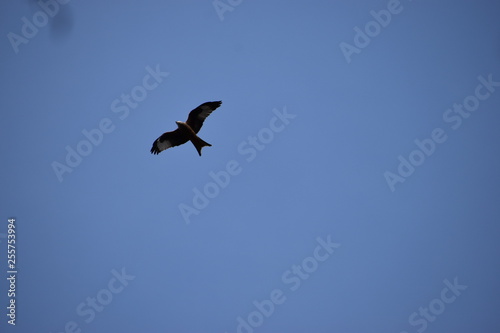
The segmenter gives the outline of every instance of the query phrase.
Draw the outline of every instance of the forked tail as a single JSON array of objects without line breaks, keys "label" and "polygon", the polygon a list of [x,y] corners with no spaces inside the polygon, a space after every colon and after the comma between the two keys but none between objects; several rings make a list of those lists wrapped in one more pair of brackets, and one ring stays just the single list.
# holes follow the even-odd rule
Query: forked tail
[{"label": "forked tail", "polygon": [[191,139],[191,141],[195,147],[198,152],[199,156],[201,156],[201,151],[204,146],[212,146],[212,145],[206,142],[197,136],[195,138]]}]

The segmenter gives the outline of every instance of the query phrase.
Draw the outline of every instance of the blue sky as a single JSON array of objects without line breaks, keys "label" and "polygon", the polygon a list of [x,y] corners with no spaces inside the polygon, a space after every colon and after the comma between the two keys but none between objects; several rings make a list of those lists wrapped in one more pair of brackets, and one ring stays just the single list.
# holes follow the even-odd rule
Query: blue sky
[{"label": "blue sky", "polygon": [[[500,41],[499,2],[489,0],[460,3],[453,1],[235,1],[44,1],[26,1],[0,3],[1,156],[0,235],[3,277],[0,281],[1,332],[342,332],[497,332],[499,299],[499,169]],[[222,106],[210,115],[198,135],[213,146],[204,148],[202,158],[189,143],[152,156],[151,143],[202,102],[223,100]],[[16,218],[16,297],[8,297],[7,238],[8,218]],[[11,299],[16,299],[16,326],[8,324],[7,308]]]}]

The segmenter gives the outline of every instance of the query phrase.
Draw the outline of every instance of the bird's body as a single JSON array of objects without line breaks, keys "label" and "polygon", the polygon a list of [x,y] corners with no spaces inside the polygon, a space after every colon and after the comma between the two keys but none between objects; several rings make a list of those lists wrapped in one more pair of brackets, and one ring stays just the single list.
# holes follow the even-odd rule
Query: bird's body
[{"label": "bird's body", "polygon": [[191,141],[197,150],[199,155],[201,156],[201,149],[205,146],[212,146],[197,136],[197,134],[201,128],[206,117],[221,105],[221,101],[216,102],[207,102],[199,106],[190,112],[186,122],[176,121],[178,128],[173,131],[164,133],[157,139],[154,142],[151,149],[151,154],[157,154],[166,149],[183,144],[189,141]]},{"label": "bird's body", "polygon": [[197,150],[200,156],[201,156],[201,149],[205,146],[210,146],[212,145],[208,143],[199,138],[193,130],[187,123],[179,121],[175,121],[178,126],[178,130],[180,130],[183,135],[187,137],[189,141],[191,141]]}]

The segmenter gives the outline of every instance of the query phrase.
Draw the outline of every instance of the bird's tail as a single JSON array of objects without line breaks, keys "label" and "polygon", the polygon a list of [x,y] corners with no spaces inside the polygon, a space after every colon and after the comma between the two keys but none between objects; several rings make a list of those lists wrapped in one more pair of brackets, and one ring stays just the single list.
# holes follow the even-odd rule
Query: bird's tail
[{"label": "bird's tail", "polygon": [[197,136],[196,137],[191,139],[191,141],[195,147],[198,152],[199,156],[201,156],[201,151],[204,146],[212,146],[212,145],[206,142]]}]

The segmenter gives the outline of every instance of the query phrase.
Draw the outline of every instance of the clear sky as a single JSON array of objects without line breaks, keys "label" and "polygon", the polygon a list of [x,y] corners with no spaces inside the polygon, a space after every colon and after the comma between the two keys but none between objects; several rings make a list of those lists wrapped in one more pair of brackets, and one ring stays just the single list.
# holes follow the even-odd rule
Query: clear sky
[{"label": "clear sky", "polygon": [[[251,1],[230,0],[134,1],[0,1],[0,125],[2,168],[0,179],[1,332],[204,332],[239,333],[290,332],[347,333],[498,332],[500,229],[500,130],[500,2],[492,0],[464,1],[385,0],[377,1]],[[162,132],[173,130],[199,104],[221,100],[224,104],[209,116],[198,135],[213,146],[204,148],[201,158],[190,143],[151,155],[151,144]],[[7,263],[8,218],[15,218],[16,273],[10,281]],[[12,299],[15,303],[15,326],[8,323]]]}]

